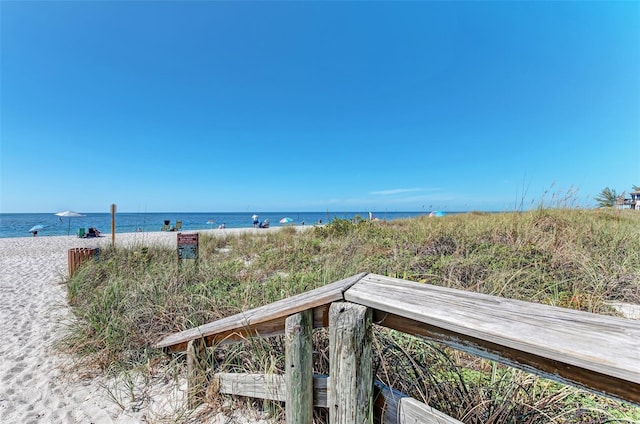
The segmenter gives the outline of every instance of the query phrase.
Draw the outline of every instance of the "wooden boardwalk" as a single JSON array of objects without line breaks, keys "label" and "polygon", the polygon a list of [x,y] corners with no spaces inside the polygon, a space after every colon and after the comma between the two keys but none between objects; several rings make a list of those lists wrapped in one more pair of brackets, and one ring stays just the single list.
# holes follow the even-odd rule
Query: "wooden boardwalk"
[{"label": "wooden boardwalk", "polygon": [[360,274],[315,290],[198,327],[168,336],[158,343],[157,347],[172,351],[185,350],[190,341],[201,340],[208,345],[236,340],[248,336],[267,337],[284,333],[286,317],[308,310],[313,311],[313,327],[328,327],[331,303],[344,302],[362,307],[370,312],[372,323],[446,344],[462,351],[601,394],[640,405],[640,321],[602,315],[423,284],[372,274]]}]

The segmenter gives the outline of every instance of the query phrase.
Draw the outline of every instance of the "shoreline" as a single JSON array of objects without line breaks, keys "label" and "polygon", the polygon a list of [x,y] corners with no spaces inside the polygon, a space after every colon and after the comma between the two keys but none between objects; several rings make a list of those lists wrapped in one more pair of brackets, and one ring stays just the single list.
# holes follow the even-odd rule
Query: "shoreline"
[{"label": "shoreline", "polygon": [[[168,221],[169,228],[174,228],[180,220],[181,231],[199,231],[217,229],[222,224],[228,229],[253,229],[252,212],[219,213],[211,212],[179,213],[117,213],[116,218],[116,233],[149,232],[163,231],[164,222]],[[38,230],[38,236],[60,236],[77,234],[80,229],[97,228],[106,234],[111,232],[112,222],[110,213],[83,213],[82,217],[59,220],[54,214],[43,213],[27,214],[12,214],[0,213],[0,238],[28,237],[32,236],[29,231],[36,226],[43,225],[42,229]],[[270,212],[258,212],[260,222],[269,219],[272,227],[280,227],[292,225],[320,225],[328,223],[336,219],[353,219],[357,216],[364,218],[369,217],[369,212]],[[425,214],[420,212],[409,212],[389,211],[377,212],[373,211],[372,216],[387,221],[416,217]],[[279,222],[286,217],[294,221],[286,224]]]},{"label": "shoreline", "polygon": [[[321,226],[325,224],[315,225],[272,226],[265,228],[244,227],[217,229],[186,229],[179,231],[146,231],[116,232],[115,237],[116,244],[122,240],[127,246],[134,242],[147,241],[152,243],[161,242],[178,234],[193,234],[197,233],[223,237],[228,236],[233,236],[248,233],[258,235],[262,233],[277,231],[286,228],[294,228],[298,231],[302,231]],[[59,243],[63,240],[67,241],[65,245],[75,241],[81,244],[87,242],[93,242],[97,244],[101,247],[106,243],[111,243],[112,234],[104,230],[99,237],[79,237],[75,234],[65,235],[53,235],[39,234],[36,236],[0,237],[0,252],[2,248],[3,241],[8,241],[11,245],[10,241],[23,240],[52,240]],[[86,247],[84,245],[69,247]]]},{"label": "shoreline", "polygon": [[[187,229],[184,228],[178,231],[147,230],[137,231],[116,231],[116,239],[121,236],[128,238],[133,235],[150,234],[160,234],[195,233],[201,233],[215,235],[235,235],[247,232],[255,231],[255,233],[272,231],[292,227],[301,230],[326,225],[324,224],[309,224],[307,225],[273,225],[266,228],[257,228],[252,226],[244,227],[209,228]],[[107,238],[111,239],[111,231],[100,231],[100,237],[78,237],[76,233],[66,234],[47,234],[43,232],[39,232],[35,237],[32,235],[8,236],[0,236],[0,240],[15,239],[31,239],[54,238],[64,238],[80,240],[87,239],[102,239]]]}]

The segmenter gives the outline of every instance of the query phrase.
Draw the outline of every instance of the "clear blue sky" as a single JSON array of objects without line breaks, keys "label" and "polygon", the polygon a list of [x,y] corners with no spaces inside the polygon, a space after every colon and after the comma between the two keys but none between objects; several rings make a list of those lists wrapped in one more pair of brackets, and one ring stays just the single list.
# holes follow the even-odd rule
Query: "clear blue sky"
[{"label": "clear blue sky", "polygon": [[21,2],[1,1],[1,131],[0,212],[52,212],[69,209],[85,212],[108,212],[111,202],[121,211],[346,211],[513,210],[520,207],[553,206],[570,191],[573,204],[595,206],[594,196],[607,186],[621,193],[640,183],[640,2],[215,2],[81,1]]}]

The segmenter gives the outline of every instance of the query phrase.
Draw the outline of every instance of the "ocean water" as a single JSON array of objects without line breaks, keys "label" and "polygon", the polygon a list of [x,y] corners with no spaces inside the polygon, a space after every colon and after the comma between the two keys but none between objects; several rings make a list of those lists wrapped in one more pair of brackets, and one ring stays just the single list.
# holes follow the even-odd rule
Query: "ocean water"
[{"label": "ocean water", "polygon": [[[227,228],[248,228],[253,226],[252,219],[253,212],[244,212],[222,213],[213,212],[159,213],[122,213],[118,212],[115,219],[116,233],[160,231],[165,220],[170,220],[170,226],[174,226],[177,220],[182,220],[182,231],[190,231],[215,228],[224,223]],[[37,225],[43,225],[44,229],[38,230],[37,237],[46,236],[76,235],[79,228],[97,227],[103,233],[111,233],[111,213],[88,213],[81,217],[61,218],[52,213],[2,213],[0,217],[0,238],[19,237],[30,237],[29,229]],[[313,225],[320,221],[327,223],[336,218],[343,219],[352,219],[356,216],[368,219],[368,212],[257,212],[260,222],[268,218],[271,226],[294,225]],[[425,212],[373,212],[373,217],[382,220],[390,220],[413,217],[429,213]],[[294,220],[289,224],[280,224],[279,222],[284,216]]]}]

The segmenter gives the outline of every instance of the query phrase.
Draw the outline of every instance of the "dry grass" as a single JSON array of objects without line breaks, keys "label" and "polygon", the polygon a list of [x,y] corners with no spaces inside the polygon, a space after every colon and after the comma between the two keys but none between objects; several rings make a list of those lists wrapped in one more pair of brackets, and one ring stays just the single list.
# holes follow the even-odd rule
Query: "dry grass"
[{"label": "dry grass", "polygon": [[[199,262],[187,261],[179,268],[173,249],[145,248],[105,250],[100,260],[82,268],[68,283],[69,299],[79,320],[65,339],[65,347],[103,370],[124,370],[165,357],[150,347],[163,336],[304,292],[360,272],[371,272],[426,283],[605,314],[616,314],[607,304],[613,300],[640,304],[640,212],[608,210],[584,211],[567,209],[498,214],[473,213],[442,218],[419,218],[386,222],[333,220],[329,225],[298,233],[292,227],[256,236],[217,238],[201,236]],[[604,422],[617,419],[640,420],[640,412],[634,408],[571,389],[396,332],[376,328],[377,378],[467,423],[565,423]],[[217,350],[211,364],[224,371],[283,372],[282,340],[275,338]],[[316,373],[328,373],[326,336],[321,330],[316,335]],[[320,412],[317,422],[325,420]]]}]

